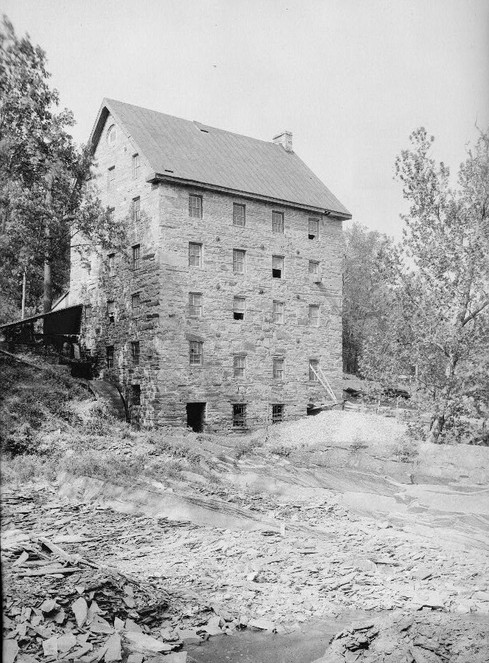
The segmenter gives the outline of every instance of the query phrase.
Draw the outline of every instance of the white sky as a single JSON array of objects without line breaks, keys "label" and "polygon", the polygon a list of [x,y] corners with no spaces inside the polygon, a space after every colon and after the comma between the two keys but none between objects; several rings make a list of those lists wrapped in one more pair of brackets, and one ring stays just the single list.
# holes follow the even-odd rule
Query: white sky
[{"label": "white sky", "polygon": [[456,169],[464,156],[467,142],[474,139],[476,122],[482,129],[489,125],[489,0],[2,0],[2,10],[12,21],[18,34],[28,33],[46,51],[53,85],[59,90],[62,104],[74,112],[77,124],[72,133],[78,142],[86,142],[103,96],[109,97],[265,140],[286,128],[294,133],[294,149],[353,214],[355,220],[377,230],[400,237],[402,204],[401,186],[393,180],[394,157],[407,145],[410,132],[421,125],[436,136],[435,155]]}]

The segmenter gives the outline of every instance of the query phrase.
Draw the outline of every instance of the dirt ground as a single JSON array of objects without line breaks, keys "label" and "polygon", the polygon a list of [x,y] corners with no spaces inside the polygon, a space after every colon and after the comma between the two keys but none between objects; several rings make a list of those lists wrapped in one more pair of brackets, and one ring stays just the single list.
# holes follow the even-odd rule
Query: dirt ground
[{"label": "dirt ground", "polygon": [[[2,543],[7,644],[18,643],[17,662],[56,661],[44,643],[71,635],[78,643],[56,658],[88,663],[108,656],[102,649],[108,638],[120,637],[122,659],[135,655],[134,624],[165,647],[141,656],[178,661],[345,661],[486,662],[489,658],[487,616],[489,612],[488,499],[489,449],[432,448],[407,442],[403,422],[362,412],[330,412],[241,438],[213,438],[188,434],[185,441],[196,448],[210,469],[206,476],[189,470],[159,482],[140,475],[122,487],[100,478],[63,474],[51,485],[22,488],[11,486],[3,492]],[[76,596],[86,597],[87,606],[95,600],[88,590],[87,574],[113,572],[152,598],[160,607],[149,612],[106,608],[104,635],[76,623],[72,606]],[[49,552],[42,540],[58,545],[76,567],[73,572],[30,575]],[[66,620],[42,611],[44,601],[53,600],[60,606],[64,595]],[[114,455],[135,452],[129,437],[119,443]],[[114,589],[114,605],[121,599]]]}]

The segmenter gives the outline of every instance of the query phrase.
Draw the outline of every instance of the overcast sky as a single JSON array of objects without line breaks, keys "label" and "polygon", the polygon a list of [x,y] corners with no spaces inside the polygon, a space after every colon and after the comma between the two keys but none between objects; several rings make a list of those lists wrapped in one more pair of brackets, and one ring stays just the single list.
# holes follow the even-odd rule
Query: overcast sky
[{"label": "overcast sky", "polygon": [[86,142],[103,97],[109,97],[268,141],[284,128],[294,132],[294,149],[353,214],[355,220],[369,227],[399,237],[403,203],[399,184],[393,180],[393,162],[400,150],[407,147],[409,133],[421,124],[436,137],[435,156],[456,168],[465,155],[466,144],[476,136],[476,123],[483,128],[489,126],[489,0],[2,0],[2,10],[10,17],[18,34],[29,33],[33,41],[41,45],[47,53],[53,84],[60,92],[62,105],[72,110],[78,123],[72,132],[77,142]]}]

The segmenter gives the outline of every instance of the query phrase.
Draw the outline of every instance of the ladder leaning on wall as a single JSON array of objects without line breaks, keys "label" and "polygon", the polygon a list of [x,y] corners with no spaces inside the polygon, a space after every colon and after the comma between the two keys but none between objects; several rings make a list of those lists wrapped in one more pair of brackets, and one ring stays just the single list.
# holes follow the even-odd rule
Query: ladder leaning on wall
[{"label": "ladder leaning on wall", "polygon": [[319,366],[315,367],[310,363],[310,369],[316,377],[317,379],[326,391],[331,400],[332,400],[333,404],[336,404],[340,401],[338,401],[326,376],[322,370]]}]

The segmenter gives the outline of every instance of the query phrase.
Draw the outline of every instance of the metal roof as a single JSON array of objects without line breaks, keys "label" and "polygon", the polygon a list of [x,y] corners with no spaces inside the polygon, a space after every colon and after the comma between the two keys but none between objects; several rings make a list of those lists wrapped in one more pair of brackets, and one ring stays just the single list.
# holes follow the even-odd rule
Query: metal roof
[{"label": "metal roof", "polygon": [[209,187],[263,199],[312,208],[344,218],[351,218],[351,214],[294,152],[288,152],[281,145],[237,134],[110,99],[104,99],[90,139],[95,150],[109,112],[148,161],[155,178]]}]

